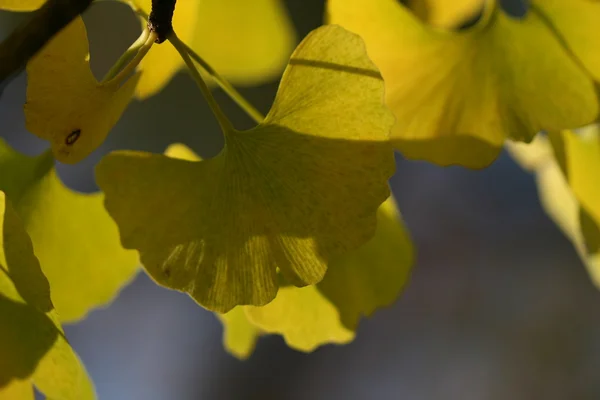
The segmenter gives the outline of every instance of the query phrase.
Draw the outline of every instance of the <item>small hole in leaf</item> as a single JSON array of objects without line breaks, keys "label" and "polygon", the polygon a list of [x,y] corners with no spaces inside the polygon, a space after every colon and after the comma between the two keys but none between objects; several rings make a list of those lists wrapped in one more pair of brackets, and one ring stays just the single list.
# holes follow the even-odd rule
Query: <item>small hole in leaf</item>
[{"label": "small hole in leaf", "polygon": [[74,144],[79,138],[81,134],[81,130],[79,129],[77,129],[69,134],[66,138],[65,141],[66,145],[70,146]]}]

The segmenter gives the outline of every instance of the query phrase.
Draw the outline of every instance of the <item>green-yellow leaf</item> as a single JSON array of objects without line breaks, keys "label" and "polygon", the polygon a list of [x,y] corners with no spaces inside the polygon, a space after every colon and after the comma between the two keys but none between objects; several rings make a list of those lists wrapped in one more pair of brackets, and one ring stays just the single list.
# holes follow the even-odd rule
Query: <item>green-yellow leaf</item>
[{"label": "green-yellow leaf", "polygon": [[[528,141],[540,130],[558,130],[582,126],[594,120],[598,114],[598,102],[593,82],[556,35],[553,28],[534,6],[523,19],[515,19],[505,14],[494,0],[488,1],[482,17],[473,27],[459,32],[434,28],[421,21],[397,0],[328,0],[329,20],[361,35],[367,44],[369,55],[380,69],[386,82],[386,98],[397,119],[392,135],[395,145],[408,158],[429,160],[441,165],[458,164],[474,168],[485,167],[497,157],[506,138]],[[568,4],[583,2],[579,0]]]},{"label": "green-yellow leaf", "polygon": [[[359,248],[331,261],[324,279],[316,287],[300,288],[289,286],[281,288],[275,300],[263,307],[246,307],[246,314],[239,306],[225,315],[217,314],[225,327],[224,343],[227,350],[238,358],[247,358],[253,350],[257,338],[261,330],[283,335],[290,347],[304,351],[311,351],[321,345],[329,343],[346,343],[353,339],[361,315],[369,316],[378,308],[391,304],[397,297],[407,280],[413,260],[412,244],[406,230],[402,224],[394,201],[391,196],[379,207],[377,231],[371,240]],[[199,160],[198,156],[185,145],[173,143],[165,153],[172,157],[189,160]]]},{"label": "green-yellow leaf", "polygon": [[0,10],[15,11],[19,12],[26,11],[32,11],[37,9],[41,7],[47,0],[0,0]]},{"label": "green-yellow leaf", "polygon": [[568,180],[579,202],[595,221],[600,226],[600,136],[597,129],[591,134],[585,135],[567,131],[564,135],[567,160],[567,166]]},{"label": "green-yellow leaf", "polygon": [[89,61],[89,51],[86,30],[82,19],[78,17],[52,39],[48,43],[27,65],[27,101],[24,107],[27,130],[39,137],[49,141],[56,159],[65,163],[77,163],[86,157],[100,145],[121,116],[131,99],[140,75],[134,75],[122,85],[115,81],[99,83],[91,72]]},{"label": "green-yellow leaf", "polygon": [[538,12],[546,17],[551,23],[558,35],[564,40],[565,44],[582,63],[597,82],[600,82],[600,52],[597,51],[600,46],[600,37],[598,34],[598,27],[600,23],[600,2],[596,0],[532,0],[532,5]]},{"label": "green-yellow leaf", "polygon": [[412,244],[405,229],[401,224],[394,201],[391,196],[379,209],[377,233],[369,242],[359,248],[332,260],[324,279],[315,286],[300,288],[289,286],[281,288],[275,300],[263,307],[247,307],[246,311],[249,319],[267,333],[281,333],[290,347],[303,351],[311,351],[322,344],[333,343],[342,344],[347,343],[353,339],[361,316],[369,316],[378,308],[389,305],[395,300],[406,283],[413,259]]},{"label": "green-yellow leaf", "polygon": [[[181,40],[189,45],[223,76],[234,84],[253,85],[277,78],[283,69],[296,41],[293,26],[282,0],[179,0],[176,5],[173,21],[174,28]],[[153,95],[165,86],[171,78],[184,64],[179,55],[169,43],[153,47],[139,67],[144,72],[137,89],[137,95],[142,98]],[[150,12],[151,0],[135,0],[146,13]]]},{"label": "green-yellow leaf", "polygon": [[352,341],[355,333],[341,323],[339,313],[335,306],[322,294],[315,285],[299,288],[291,286],[282,287],[274,300],[270,303],[262,307],[247,307],[246,313],[250,321],[266,332],[281,334],[290,348],[308,352],[312,351],[317,347],[323,344],[330,343],[343,344]]},{"label": "green-yellow leaf", "polygon": [[215,313],[223,325],[224,330],[223,335],[223,345],[228,352],[240,359],[247,359],[253,352],[258,338],[260,334],[260,330],[249,321],[243,308],[237,307],[225,314]]},{"label": "green-yellow leaf", "polygon": [[0,355],[0,395],[6,397],[8,393],[31,397],[25,386],[28,381],[32,383],[49,398],[65,400],[86,400],[95,398],[93,386],[77,356],[71,348],[65,337],[52,304],[48,283],[33,252],[33,246],[19,218],[8,202],[4,193],[0,191],[0,218],[2,222],[2,231],[0,245]]},{"label": "green-yellow leaf", "polygon": [[[535,173],[540,201],[544,209],[549,216],[572,242],[576,251],[586,266],[594,283],[600,287],[600,253],[590,252],[584,229],[582,216],[585,214],[554,154],[550,141],[545,137],[539,136],[529,144],[507,142],[507,146],[512,156],[525,169]],[[565,137],[574,134],[565,130],[561,135]],[[589,231],[595,229],[588,226],[585,230]],[[598,230],[598,225],[594,228]]]},{"label": "green-yellow leaf", "polygon": [[360,38],[335,25],[314,30],[297,48],[283,77],[273,107],[263,123],[248,131],[226,130],[224,151],[212,159],[195,162],[174,159],[161,155],[136,152],[115,152],[104,158],[97,167],[97,182],[106,194],[106,207],[119,226],[123,245],[140,251],[142,263],[153,278],[162,285],[188,293],[202,305],[214,311],[225,312],[237,305],[264,305],[274,298],[278,290],[277,268],[281,270],[288,280],[298,286],[314,284],[323,279],[329,258],[362,245],[374,235],[377,208],[389,195],[388,179],[394,172],[393,152],[388,142],[388,135],[393,119],[383,104],[383,82],[377,70],[368,58]]},{"label": "green-yellow leaf", "polygon": [[136,252],[125,250],[120,245],[117,227],[103,207],[103,195],[77,193],[67,188],[60,180],[54,168],[54,160],[49,151],[34,159],[16,152],[0,139],[0,189],[6,192],[22,220],[34,244],[35,252],[52,287],[52,298],[62,321],[72,321],[83,317],[90,309],[107,304],[124,284],[129,281],[137,270],[138,260]]}]

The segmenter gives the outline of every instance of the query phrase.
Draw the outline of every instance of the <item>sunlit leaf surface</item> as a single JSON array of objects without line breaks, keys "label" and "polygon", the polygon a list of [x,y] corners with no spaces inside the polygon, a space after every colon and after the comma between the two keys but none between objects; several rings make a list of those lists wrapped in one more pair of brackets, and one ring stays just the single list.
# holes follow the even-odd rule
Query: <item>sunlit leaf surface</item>
[{"label": "sunlit leaf surface", "polygon": [[5,142],[0,140],[0,189],[7,193],[33,241],[35,252],[52,287],[52,299],[62,321],[71,321],[81,318],[92,308],[104,305],[110,301],[124,284],[130,280],[137,269],[138,259],[136,252],[125,250],[120,245],[117,227],[103,207],[103,196],[99,194],[84,194],[75,192],[65,187],[56,174],[53,158],[49,152],[33,158],[22,155],[11,149]]},{"label": "sunlit leaf surface", "polygon": [[[282,0],[178,0],[173,21],[174,28],[181,40],[189,45],[223,76],[235,84],[252,85],[278,78],[285,65],[296,41],[294,29]],[[144,71],[137,89],[138,96],[144,98],[154,94],[165,86],[175,73],[185,66],[181,58],[168,42],[153,48],[142,62],[140,68]],[[150,12],[151,0],[134,0],[146,13]]]},{"label": "sunlit leaf surface", "polygon": [[260,329],[249,321],[243,308],[237,307],[225,314],[215,313],[224,326],[223,339],[223,345],[228,352],[240,359],[247,359],[253,352],[258,338],[260,334]]},{"label": "sunlit leaf surface", "polygon": [[49,141],[56,159],[65,163],[76,163],[86,157],[103,142],[124,111],[130,101],[140,74],[130,77],[121,87],[118,82],[99,83],[92,74],[89,63],[89,53],[87,36],[83,20],[78,17],[50,41],[27,65],[27,100],[25,106],[26,127],[32,133],[41,138]]},{"label": "sunlit leaf surface", "polygon": [[4,193],[0,191],[0,215],[2,223],[2,232],[0,238],[0,398],[19,396],[10,400],[32,399],[32,389],[27,390],[27,382],[31,382],[50,399],[79,400],[86,400],[95,398],[94,390],[85,370],[64,336],[50,297],[50,287],[33,252],[32,244],[18,216],[7,201]]},{"label": "sunlit leaf surface", "polygon": [[377,207],[389,196],[388,178],[394,173],[394,157],[387,138],[393,119],[383,104],[383,80],[367,56],[361,38],[339,27],[329,26],[314,30],[297,48],[284,75],[272,109],[263,123],[248,132],[229,129],[225,132],[225,147],[219,155],[209,160],[193,162],[140,152],[115,152],[104,158],[97,167],[97,182],[106,194],[106,208],[119,225],[123,246],[140,251],[142,263],[153,278],[162,285],[187,292],[202,305],[214,311],[226,312],[238,304],[264,305],[275,297],[278,287],[277,268],[297,287],[321,282],[331,258],[364,244],[375,232]]},{"label": "sunlit leaf surface", "polygon": [[[488,2],[481,19],[473,26],[460,32],[433,28],[420,20],[397,0],[328,0],[329,20],[361,35],[367,44],[369,55],[380,69],[386,82],[387,103],[393,110],[397,120],[393,133],[394,144],[406,157],[429,160],[441,165],[458,164],[474,168],[485,167],[496,158],[505,139],[529,141],[540,130],[558,130],[582,126],[593,121],[598,113],[598,102],[592,80],[556,34],[553,27],[536,7],[532,7],[523,19],[509,17],[493,0]],[[567,2],[578,10],[584,0]],[[563,9],[566,14],[580,12]]]}]

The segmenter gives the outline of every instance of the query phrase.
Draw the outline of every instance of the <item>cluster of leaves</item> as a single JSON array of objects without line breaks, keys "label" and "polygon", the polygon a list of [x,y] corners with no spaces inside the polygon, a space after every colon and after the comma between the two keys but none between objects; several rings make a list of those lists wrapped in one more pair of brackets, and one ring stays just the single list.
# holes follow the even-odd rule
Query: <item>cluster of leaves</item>
[{"label": "cluster of leaves", "polygon": [[[327,0],[326,24],[307,35],[291,54],[295,36],[280,0],[179,0],[175,11],[173,44],[154,45],[143,20],[137,55],[120,63],[99,82],[91,72],[84,20],[77,18],[49,42],[27,65],[26,127],[32,133],[50,142],[51,149],[38,157],[25,157],[0,141],[0,183],[3,226],[0,269],[0,352],[10,356],[0,358],[0,395],[31,399],[33,384],[51,399],[93,399],[93,387],[61,331],[60,322],[76,322],[94,308],[108,303],[135,274],[140,264],[159,285],[185,292],[224,322],[224,346],[240,359],[250,355],[259,335],[282,334],[289,346],[306,352],[326,343],[351,342],[361,317],[393,302],[403,288],[413,261],[412,245],[386,181],[394,174],[394,148],[409,158],[481,169],[491,163],[506,144],[522,166],[537,173],[543,205],[571,240],[600,284],[600,187],[594,185],[600,173],[600,136],[595,126],[577,134],[573,130],[597,121],[599,110],[596,84],[600,71],[594,27],[600,22],[600,2],[589,0],[533,0],[524,18],[510,17],[495,0],[411,0]],[[96,168],[96,180],[103,192],[84,196],[64,186],[55,173],[54,162],[78,163],[102,143],[135,95],[141,100],[157,93],[187,63],[220,123],[226,144],[216,157],[203,161],[183,144],[172,144],[164,155],[120,150],[105,156]],[[277,77],[289,56],[272,109],[255,128],[237,131],[221,112],[203,81],[223,83],[210,69],[199,75],[188,55],[199,54],[220,74],[235,84],[254,84]],[[44,0],[0,0],[0,8],[26,12],[38,8]],[[139,16],[150,13],[150,0],[126,1]],[[189,54],[176,43],[188,43]]]}]

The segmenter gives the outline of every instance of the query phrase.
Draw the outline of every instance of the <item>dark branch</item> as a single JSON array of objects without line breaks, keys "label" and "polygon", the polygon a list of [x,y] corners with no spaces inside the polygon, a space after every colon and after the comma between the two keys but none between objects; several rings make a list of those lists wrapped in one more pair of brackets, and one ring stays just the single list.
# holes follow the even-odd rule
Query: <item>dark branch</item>
[{"label": "dark branch", "polygon": [[148,22],[148,27],[151,32],[155,32],[157,36],[156,43],[160,43],[164,42],[173,30],[172,21],[176,0],[152,0],[152,8]]},{"label": "dark branch", "polygon": [[1,89],[9,78],[23,69],[28,61],[58,32],[89,7],[93,0],[49,0],[38,10],[34,12],[30,19],[17,27],[7,39],[0,43],[0,87]]}]

